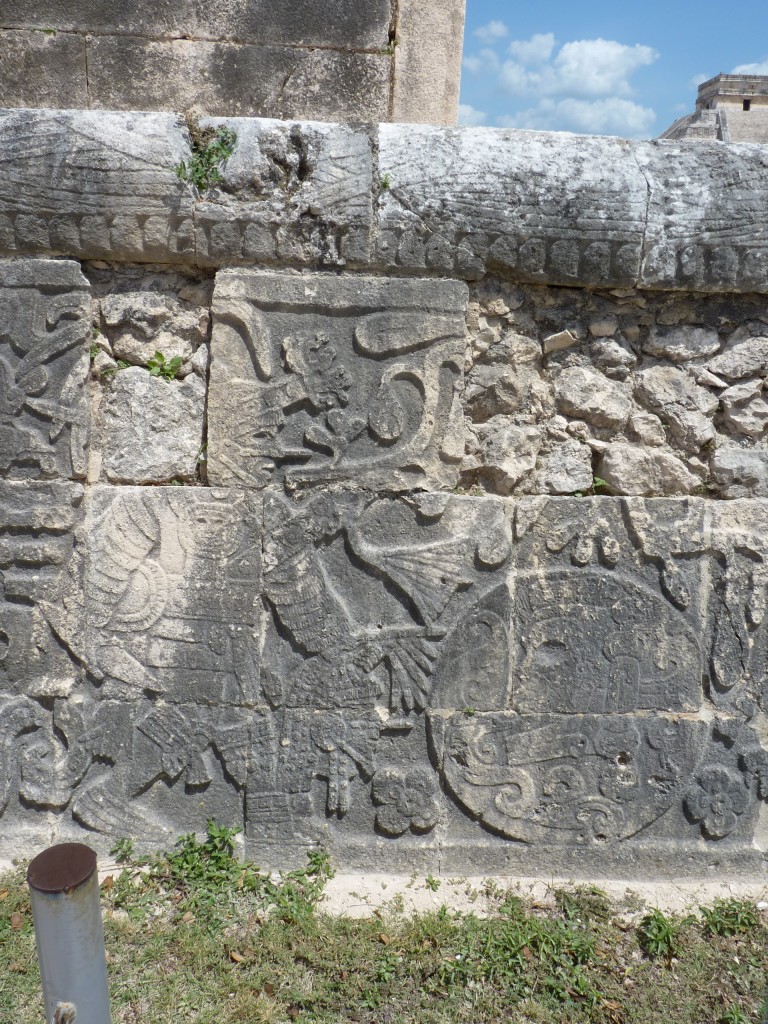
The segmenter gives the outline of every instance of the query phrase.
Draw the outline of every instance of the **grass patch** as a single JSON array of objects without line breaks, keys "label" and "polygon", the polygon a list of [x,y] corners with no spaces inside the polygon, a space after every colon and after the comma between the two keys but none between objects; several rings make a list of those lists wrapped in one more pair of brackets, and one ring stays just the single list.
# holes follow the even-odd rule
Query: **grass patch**
[{"label": "grass patch", "polygon": [[[768,921],[749,901],[723,900],[684,917],[652,911],[629,917],[597,888],[584,886],[554,891],[552,903],[531,905],[512,889],[488,886],[491,911],[487,917],[453,913],[445,908],[412,916],[396,908],[360,921],[334,917],[322,912],[322,891],[332,872],[325,853],[313,853],[304,869],[273,877],[234,857],[235,831],[209,823],[205,839],[185,835],[168,854],[138,859],[128,842],[115,849],[125,866],[101,886],[114,1024],[175,1024],[181,1019],[199,1024],[328,1024],[349,1021],[364,1024],[509,1024],[592,1024],[720,1024],[762,1024],[768,956]],[[29,1024],[43,1019],[31,915],[21,869],[0,879],[0,1019]]]}]

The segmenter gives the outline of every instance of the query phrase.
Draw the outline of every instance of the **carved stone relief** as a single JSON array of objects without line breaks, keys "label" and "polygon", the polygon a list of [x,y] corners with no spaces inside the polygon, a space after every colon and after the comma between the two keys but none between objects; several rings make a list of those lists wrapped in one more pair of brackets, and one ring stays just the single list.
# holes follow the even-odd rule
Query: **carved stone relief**
[{"label": "carved stone relief", "polygon": [[88,434],[88,413],[84,385],[88,370],[88,342],[90,327],[88,283],[75,262],[37,260],[29,261],[0,261],[0,476],[13,478],[76,479],[85,477]]},{"label": "carved stone relief", "polygon": [[464,355],[466,287],[458,282],[292,277],[225,270],[218,275],[214,298],[214,322],[209,410],[209,479],[214,483],[260,488],[282,482],[290,489],[333,484],[389,491],[455,486],[463,450],[463,417],[460,400]]}]

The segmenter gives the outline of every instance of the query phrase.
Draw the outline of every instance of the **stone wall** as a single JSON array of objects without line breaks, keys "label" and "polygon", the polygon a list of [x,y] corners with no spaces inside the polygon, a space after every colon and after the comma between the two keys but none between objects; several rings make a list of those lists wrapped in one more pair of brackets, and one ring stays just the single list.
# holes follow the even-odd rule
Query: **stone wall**
[{"label": "stone wall", "polygon": [[211,0],[177,3],[154,0],[67,0],[32,0],[23,6],[15,0],[0,0],[0,102],[5,107],[43,107],[126,110],[175,110],[222,116],[299,117],[324,121],[413,121],[453,125],[457,117],[465,0],[328,0]]},{"label": "stone wall", "polygon": [[0,197],[0,581],[0,856],[75,836],[99,846],[129,834],[150,845],[202,826],[207,816],[243,826],[246,851],[264,866],[301,861],[305,848],[322,843],[345,868],[672,877],[763,877],[768,839],[768,456],[764,386],[768,368],[768,154],[756,146],[716,154],[683,146],[487,130],[367,127],[231,119],[238,141],[218,186],[200,195],[172,171],[192,154],[185,128],[171,115],[9,111],[0,118],[0,151],[15,185]]}]

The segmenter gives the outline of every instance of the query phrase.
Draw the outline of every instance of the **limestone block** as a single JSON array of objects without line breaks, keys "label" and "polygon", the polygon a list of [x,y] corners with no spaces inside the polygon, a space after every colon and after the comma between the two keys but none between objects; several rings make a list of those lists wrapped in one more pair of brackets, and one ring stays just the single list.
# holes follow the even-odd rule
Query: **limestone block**
[{"label": "limestone block", "polygon": [[337,484],[389,491],[455,486],[464,452],[461,394],[465,346],[463,314],[467,301],[466,287],[459,282],[282,275],[230,270],[218,274],[213,303],[214,322],[208,410],[208,476],[211,483],[258,487],[279,482],[290,488]]},{"label": "limestone block", "polygon": [[427,0],[399,0],[394,71],[392,118],[385,118],[397,123],[414,122],[423,124],[452,125],[456,123],[458,110],[461,58],[465,11],[465,0],[443,0],[439,5]]},{"label": "limestone block", "polygon": [[196,215],[196,248],[199,261],[214,265],[224,262],[297,263],[339,267],[349,263],[367,263],[370,255],[372,158],[370,141],[365,132],[337,125],[298,124],[250,119],[229,119],[226,123],[237,133],[238,143],[233,154],[222,169],[222,191],[198,204]]},{"label": "limestone block", "polygon": [[52,111],[8,110],[0,113],[0,144],[5,160],[15,165],[14,188],[4,190],[0,198],[0,222],[9,224],[9,231],[0,233],[0,251],[13,254],[35,253],[160,262],[184,262],[193,259],[192,214],[194,199],[172,170],[182,159],[189,160],[189,146],[175,114],[146,114],[88,111]]},{"label": "limestone block", "polygon": [[389,0],[329,0],[319,8],[315,0],[283,0],[278,4],[263,0],[193,0],[180,4],[158,4],[140,0],[123,0],[119,3],[103,3],[98,0],[69,0],[64,6],[57,0],[34,0],[22,7],[11,0],[1,0],[2,24],[33,28],[44,26],[71,32],[88,31],[93,34],[136,34],[160,38],[188,38],[229,39],[290,45],[375,49],[387,47],[390,16]]},{"label": "limestone block", "polygon": [[79,479],[85,476],[89,421],[85,390],[90,336],[90,301],[88,283],[77,264],[70,261],[34,260],[0,260],[0,304],[2,328],[0,335],[0,476],[50,479],[56,477]]},{"label": "limestone block", "polygon": [[685,450],[694,452],[715,438],[714,427],[710,418],[718,408],[718,400],[710,391],[697,385],[685,370],[667,366],[655,366],[637,373],[635,377],[636,392],[641,400],[669,424],[671,432]]},{"label": "limestone block", "polygon": [[664,358],[676,363],[714,355],[720,349],[720,339],[717,332],[709,329],[696,327],[678,327],[672,328],[654,327],[642,346],[644,351],[659,358]]},{"label": "limestone block", "polygon": [[103,463],[108,481],[116,483],[165,483],[173,480],[193,481],[196,477],[203,441],[203,426],[205,399],[205,383],[194,374],[181,381],[167,381],[137,366],[113,373],[107,385],[102,411],[101,441],[103,448]]},{"label": "limestone block", "polygon": [[768,370],[768,337],[747,337],[734,341],[726,346],[724,351],[706,364],[709,371],[729,381],[737,380],[761,374],[765,374]]},{"label": "limestone block", "polygon": [[606,482],[610,489],[616,494],[658,496],[681,494],[689,494],[703,485],[701,479],[691,472],[679,458],[657,448],[650,450],[624,443],[617,442],[610,445],[602,456],[596,474]]},{"label": "limestone block", "polygon": [[[211,116],[301,117],[326,121],[378,121],[388,115],[390,58],[380,54],[343,52],[185,39],[161,40],[135,35],[93,36],[88,43],[88,88],[91,106],[117,110],[185,110],[192,107]],[[134,70],[128,77],[119,71],[127,65]]]},{"label": "limestone block", "polygon": [[763,382],[759,380],[740,383],[726,389],[719,395],[724,421],[733,432],[756,438],[761,436],[768,425],[768,402],[763,394]]},{"label": "limestone block", "polygon": [[87,106],[86,48],[84,38],[78,35],[58,34],[54,31],[12,31],[0,29],[0,94],[4,106],[82,108]]},{"label": "limestone block", "polygon": [[639,283],[641,287],[667,287],[706,291],[764,291],[768,284],[768,224],[764,213],[766,189],[768,185],[768,164],[762,147],[718,145],[693,146],[683,143],[659,142],[637,146],[637,160],[647,180],[650,197],[646,243]]},{"label": "limestone block", "polygon": [[555,445],[547,455],[540,458],[533,485],[536,492],[547,494],[572,494],[589,490],[593,485],[592,456],[590,448],[576,440],[567,440],[562,443]]},{"label": "limestone block", "polygon": [[601,374],[584,367],[574,367],[563,370],[555,379],[555,394],[558,409],[567,414],[600,426],[620,431],[627,422],[633,407],[630,395],[622,386],[608,380]]},{"label": "limestone block", "polygon": [[380,126],[380,173],[389,186],[381,192],[378,256],[383,266],[446,269],[468,279],[481,277],[488,270],[500,271],[520,280],[534,282],[628,285],[637,281],[647,202],[647,185],[627,143],[617,139],[570,136],[480,128],[453,130],[418,126]]},{"label": "limestone block", "polygon": [[723,445],[713,452],[710,463],[713,482],[718,486],[723,496],[727,498],[768,498],[768,450],[744,448],[734,445]]},{"label": "limestone block", "polygon": [[124,292],[110,294],[98,301],[102,333],[99,337],[108,342],[111,352],[116,358],[132,364],[145,366],[158,350],[168,361],[177,356],[186,361],[191,359],[199,346],[206,341],[209,323],[208,309],[203,306],[191,306],[172,294],[166,294],[154,291]]},{"label": "limestone block", "polygon": [[96,488],[89,506],[88,536],[89,558],[85,595],[88,626],[83,656],[92,675],[99,680],[102,697],[134,701],[146,693],[156,694],[169,703],[193,703],[206,706],[255,705],[258,691],[259,660],[257,596],[260,590],[261,506],[244,494],[214,489],[176,487],[154,488]]}]

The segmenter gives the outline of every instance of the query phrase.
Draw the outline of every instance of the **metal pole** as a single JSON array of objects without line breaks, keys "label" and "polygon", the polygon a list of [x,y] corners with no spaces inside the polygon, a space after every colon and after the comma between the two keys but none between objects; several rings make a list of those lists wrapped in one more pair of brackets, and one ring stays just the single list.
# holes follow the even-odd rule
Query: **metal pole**
[{"label": "metal pole", "polygon": [[87,846],[77,843],[65,843],[48,848],[30,862],[27,873],[40,967],[47,1024],[111,1024],[104,944],[95,853]]}]

